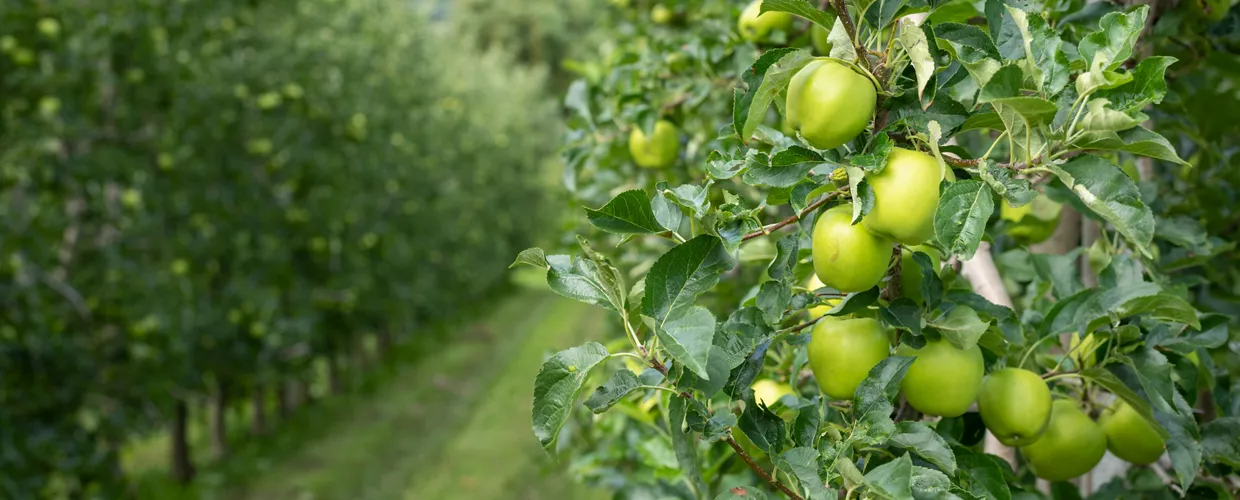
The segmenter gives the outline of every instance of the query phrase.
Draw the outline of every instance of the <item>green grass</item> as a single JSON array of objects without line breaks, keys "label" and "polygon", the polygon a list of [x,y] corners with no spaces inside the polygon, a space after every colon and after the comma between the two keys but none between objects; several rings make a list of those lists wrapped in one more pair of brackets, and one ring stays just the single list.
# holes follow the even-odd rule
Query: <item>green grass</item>
[{"label": "green grass", "polygon": [[[129,470],[138,477],[142,498],[303,500],[432,499],[475,498],[606,498],[598,492],[585,490],[557,472],[549,457],[542,452],[530,428],[531,385],[545,353],[579,344],[603,331],[604,312],[540,291],[520,289],[512,297],[497,304],[492,315],[449,336],[436,350],[416,363],[404,363],[374,381],[372,390],[329,398],[303,410],[268,436],[239,443],[231,457],[222,463],[200,466],[200,475],[192,489],[181,489],[167,481],[166,438],[155,437],[129,453]],[[206,440],[195,433],[195,445],[205,452]]]}]

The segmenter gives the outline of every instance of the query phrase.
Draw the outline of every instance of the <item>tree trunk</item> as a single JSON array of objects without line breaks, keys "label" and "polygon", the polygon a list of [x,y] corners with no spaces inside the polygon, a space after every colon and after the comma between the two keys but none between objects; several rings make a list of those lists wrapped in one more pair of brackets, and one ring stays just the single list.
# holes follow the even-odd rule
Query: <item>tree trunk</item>
[{"label": "tree trunk", "polygon": [[229,452],[227,432],[227,385],[220,381],[217,385],[214,404],[212,408],[211,423],[212,445],[213,456],[217,459],[225,457]]},{"label": "tree trunk", "polygon": [[255,435],[262,435],[267,431],[266,393],[264,385],[260,383],[256,383],[253,388],[252,399],[253,413],[251,423],[251,432]]},{"label": "tree trunk", "polygon": [[342,378],[339,353],[335,349],[327,355],[328,366],[329,386],[330,394],[335,395],[342,393]]},{"label": "tree trunk", "polygon": [[295,385],[291,382],[279,382],[276,384],[277,406],[278,417],[282,420],[286,420],[291,416],[292,412],[295,408],[292,398]]},{"label": "tree trunk", "polygon": [[191,459],[188,438],[188,404],[183,400],[178,399],[175,403],[171,434],[171,452],[172,474],[175,481],[180,484],[188,484],[193,478],[196,472]]}]

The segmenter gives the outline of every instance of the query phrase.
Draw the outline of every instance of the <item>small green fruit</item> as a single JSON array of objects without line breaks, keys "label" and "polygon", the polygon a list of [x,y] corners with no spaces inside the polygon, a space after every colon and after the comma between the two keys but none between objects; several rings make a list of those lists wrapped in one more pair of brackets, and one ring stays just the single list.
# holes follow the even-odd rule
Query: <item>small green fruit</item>
[{"label": "small green fruit", "polygon": [[943,178],[943,169],[934,157],[921,152],[893,147],[882,172],[874,175],[867,175],[866,180],[873,189],[876,197],[873,208],[862,222],[871,231],[907,245],[919,245],[934,236],[934,217],[939,201],[939,185]]},{"label": "small green fruit", "polygon": [[1018,207],[1012,207],[1005,201],[1000,203],[1000,217],[1009,222],[1006,232],[1015,239],[1026,244],[1038,243],[1046,240],[1053,234],[1058,224],[1062,204],[1054,201],[1044,194],[1038,194],[1031,203]]},{"label": "small green fruit", "polygon": [[976,399],[984,374],[984,362],[980,349],[976,345],[966,350],[959,349],[944,339],[929,341],[919,350],[903,344],[897,349],[897,354],[903,356],[913,356],[917,358],[909,367],[901,384],[901,388],[909,404],[922,413],[946,417],[956,417],[964,414]]},{"label": "small green fruit", "polygon": [[765,42],[774,30],[787,31],[791,28],[794,19],[792,14],[785,12],[773,12],[761,13],[762,0],[754,0],[742,12],[738,20],[738,31],[744,39],[753,42]]},{"label": "small green fruit", "polygon": [[873,367],[890,355],[890,337],[877,320],[870,318],[844,319],[825,318],[814,326],[808,350],[808,356],[811,369],[823,392],[832,399],[841,400],[851,399],[860,383],[866,378]]},{"label": "small green fruit", "polygon": [[674,16],[674,14],[671,9],[661,4],[658,4],[651,9],[651,19],[654,24],[666,24],[670,23]]},{"label": "small green fruit", "polygon": [[1009,367],[992,373],[983,381],[977,400],[981,416],[986,427],[1005,445],[1014,447],[1032,444],[1040,438],[1049,423],[1052,405],[1052,398],[1047,384],[1033,371]]},{"label": "small green fruit", "polygon": [[901,249],[901,289],[902,295],[918,303],[923,303],[924,299],[921,288],[923,280],[922,269],[913,257],[913,253],[920,252],[925,253],[930,259],[933,268],[937,271],[941,265],[941,252],[930,246],[914,246]]},{"label": "small green fruit", "polygon": [[1165,442],[1153,426],[1123,400],[1118,400],[1100,416],[1099,423],[1106,435],[1108,449],[1116,456],[1135,465],[1145,465],[1158,461],[1165,449]]},{"label": "small green fruit", "polygon": [[1045,431],[1039,439],[1033,443],[1019,448],[1034,474],[1038,477],[1052,481],[1062,481],[1077,477],[1088,472],[1102,460],[1107,448],[1107,438],[1102,428],[1080,409],[1072,400],[1055,400],[1052,406],[1050,421]]},{"label": "small green fruit", "polygon": [[821,56],[829,56],[831,51],[832,45],[828,40],[830,29],[817,24],[813,24],[810,31],[811,42],[817,54]]},{"label": "small green fruit", "polygon": [[852,205],[840,205],[823,212],[815,224],[812,237],[812,250],[815,272],[819,279],[827,285],[846,293],[865,291],[878,284],[885,275],[893,246],[889,240],[870,234],[862,225],[851,225]]},{"label": "small green fruit", "polygon": [[874,86],[870,80],[848,67],[829,59],[816,59],[800,70],[791,80],[787,91],[786,110],[789,124],[800,132],[807,142],[818,149],[833,149],[851,140],[864,131],[873,118],[877,96]]},{"label": "small green fruit", "polygon": [[656,123],[652,135],[648,138],[639,126],[635,126],[630,133],[629,146],[630,154],[638,165],[645,168],[663,168],[671,165],[677,158],[679,146],[679,141],[675,126],[667,121],[661,120]]}]

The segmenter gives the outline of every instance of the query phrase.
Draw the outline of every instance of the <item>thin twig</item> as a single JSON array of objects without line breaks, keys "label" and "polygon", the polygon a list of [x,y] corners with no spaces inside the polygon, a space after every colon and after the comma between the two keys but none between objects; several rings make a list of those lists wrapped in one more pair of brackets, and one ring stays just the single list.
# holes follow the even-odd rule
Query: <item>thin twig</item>
[{"label": "thin twig", "polygon": [[769,484],[784,493],[789,499],[796,500],[804,500],[802,497],[777,480],[755,462],[740,446],[733,437],[729,434],[726,441],[748,466],[752,469],[763,479]]},{"label": "thin twig", "polygon": [[817,200],[806,207],[798,213],[779,222],[765,226],[759,230],[746,234],[741,241],[747,241],[751,239],[770,234],[775,231],[789,225],[797,222],[810,213],[824,205],[828,201],[841,195],[844,191],[843,190],[833,192]]},{"label": "thin twig", "polygon": [[895,262],[891,266],[888,274],[890,278],[882,293],[884,299],[890,302],[902,296],[903,294],[901,278],[902,269],[901,246],[895,245],[892,252],[892,258]]},{"label": "thin twig", "polygon": [[874,69],[868,56],[868,52],[861,44],[858,40],[856,29],[851,18],[844,0],[831,0],[836,12],[839,22],[843,22],[846,32],[849,38],[853,43],[855,51],[859,59],[865,63],[866,69],[873,73]]}]

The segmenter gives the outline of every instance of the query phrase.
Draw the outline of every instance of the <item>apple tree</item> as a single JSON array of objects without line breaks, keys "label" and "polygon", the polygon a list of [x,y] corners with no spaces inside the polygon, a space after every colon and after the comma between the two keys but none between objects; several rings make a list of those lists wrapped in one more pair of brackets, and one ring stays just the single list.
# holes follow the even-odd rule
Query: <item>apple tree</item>
[{"label": "apple tree", "polygon": [[566,91],[565,186],[585,217],[568,226],[561,250],[526,249],[513,263],[543,269],[552,291],[611,311],[613,340],[571,347],[548,357],[534,383],[533,431],[545,448],[562,455],[576,476],[633,498],[998,498],[1063,496],[1232,498],[1240,453],[1240,409],[1236,395],[1234,220],[1230,146],[1236,59],[1222,49],[1235,46],[1236,19],[1225,2],[1131,3],[1084,2],[765,0],[744,5],[722,0],[636,1],[616,5],[624,20]]}]

